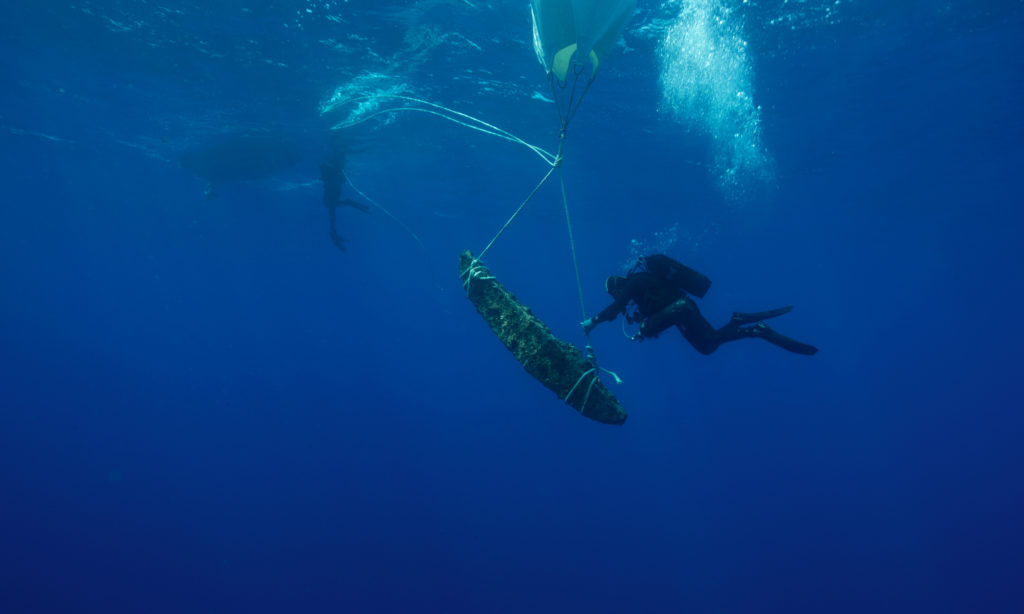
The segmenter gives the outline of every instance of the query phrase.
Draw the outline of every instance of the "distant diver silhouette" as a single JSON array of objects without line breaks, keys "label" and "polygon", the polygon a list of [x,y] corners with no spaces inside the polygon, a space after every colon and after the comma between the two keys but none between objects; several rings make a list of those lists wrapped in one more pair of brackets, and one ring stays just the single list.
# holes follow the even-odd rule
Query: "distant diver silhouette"
[{"label": "distant diver silhouette", "polygon": [[320,167],[321,172],[320,179],[323,184],[323,203],[329,213],[329,233],[332,243],[343,252],[347,251],[346,240],[337,232],[336,223],[336,209],[341,206],[349,206],[363,212],[369,212],[369,206],[350,199],[341,199],[341,193],[342,189],[347,180],[344,169],[345,165],[345,149],[339,138],[335,135],[331,140],[331,148],[327,157]]},{"label": "distant diver silhouette", "polygon": [[[711,279],[661,253],[640,258],[626,277],[612,276],[606,280],[606,291],[616,300],[597,315],[580,323],[588,334],[598,323],[614,320],[620,314],[624,314],[628,322],[641,321],[640,330],[630,339],[636,341],[655,337],[672,326],[676,326],[688,342],[701,354],[710,355],[723,343],[748,338],[759,338],[791,352],[813,356],[819,349],[778,333],[762,321],[791,312],[792,306],[754,313],[734,312],[729,322],[719,329],[715,330],[701,314],[695,302],[687,293],[703,298],[711,284]],[[631,301],[637,308],[632,316],[625,313]]]}]

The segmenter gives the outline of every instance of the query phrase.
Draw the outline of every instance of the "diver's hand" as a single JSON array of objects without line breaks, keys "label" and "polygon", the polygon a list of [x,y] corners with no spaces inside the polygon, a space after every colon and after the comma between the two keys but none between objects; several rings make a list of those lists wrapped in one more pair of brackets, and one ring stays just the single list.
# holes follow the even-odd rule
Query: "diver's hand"
[{"label": "diver's hand", "polygon": [[597,323],[594,318],[589,318],[580,323],[580,324],[583,329],[585,333],[589,334],[594,327],[595,327]]}]

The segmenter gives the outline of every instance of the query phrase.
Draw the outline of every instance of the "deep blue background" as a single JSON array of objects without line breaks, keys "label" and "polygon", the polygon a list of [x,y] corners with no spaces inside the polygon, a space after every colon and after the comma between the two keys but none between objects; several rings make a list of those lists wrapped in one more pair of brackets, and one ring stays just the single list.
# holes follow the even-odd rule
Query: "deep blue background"
[{"label": "deep blue background", "polygon": [[[624,428],[583,420],[525,374],[464,299],[455,270],[460,250],[479,250],[545,171],[526,151],[418,114],[353,132],[352,179],[423,238],[424,250],[384,214],[339,211],[348,254],[330,245],[316,178],[331,116],[318,111],[333,90],[366,70],[384,72],[416,93],[483,117],[553,147],[555,111],[530,95],[547,87],[531,50],[525,2],[109,2],[8,4],[0,31],[0,442],[0,609],[6,612],[1012,612],[1024,610],[1022,332],[1017,311],[1024,297],[1020,170],[1024,157],[1023,2],[761,2],[735,7],[747,33],[765,144],[775,161],[775,187],[735,199],[716,187],[706,135],[687,129],[659,108],[657,45],[642,27],[676,8],[644,4],[625,37],[630,49],[603,71],[572,126],[565,168],[588,311],[603,307],[602,281],[628,258],[629,242],[679,224],[673,253],[716,280],[702,310],[717,325],[735,311],[796,304],[776,328],[822,348],[812,359],[755,342],[731,344],[704,358],[673,334],[631,345],[611,323],[592,335],[601,361],[626,379],[615,391],[631,415]],[[493,272],[561,336],[582,344],[578,301],[557,190],[550,186],[487,256]],[[225,186],[207,202],[201,182],[176,165],[177,153],[229,128],[281,125],[305,142],[305,162],[268,181]]]}]

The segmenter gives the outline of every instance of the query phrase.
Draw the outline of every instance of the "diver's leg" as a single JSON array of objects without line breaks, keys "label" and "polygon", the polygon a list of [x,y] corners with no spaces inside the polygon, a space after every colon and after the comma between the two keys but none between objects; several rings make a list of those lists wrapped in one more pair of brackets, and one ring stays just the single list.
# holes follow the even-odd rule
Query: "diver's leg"
[{"label": "diver's leg", "polygon": [[655,338],[663,332],[678,323],[682,314],[691,308],[696,308],[691,301],[684,298],[673,303],[660,311],[645,319],[641,327],[640,332],[641,337],[646,338]]},{"label": "diver's leg", "polygon": [[760,312],[748,313],[738,312],[734,312],[731,319],[730,324],[738,325],[753,324],[768,319],[780,316],[790,312],[794,306],[786,306],[781,308]]},{"label": "diver's leg", "polygon": [[332,243],[340,250],[344,252],[348,250],[344,243],[345,239],[338,234],[336,230],[336,206],[329,207],[329,233]]},{"label": "diver's leg", "polygon": [[721,345],[717,332],[703,316],[696,305],[692,300],[687,300],[686,309],[677,313],[676,324],[685,339],[701,354],[708,355],[714,352]]}]

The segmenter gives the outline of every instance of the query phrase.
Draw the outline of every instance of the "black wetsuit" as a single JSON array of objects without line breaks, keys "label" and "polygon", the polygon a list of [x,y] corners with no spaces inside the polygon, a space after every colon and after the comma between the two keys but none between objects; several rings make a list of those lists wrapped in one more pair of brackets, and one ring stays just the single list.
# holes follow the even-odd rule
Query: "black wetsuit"
[{"label": "black wetsuit", "polygon": [[626,316],[630,321],[641,320],[640,338],[654,338],[672,326],[676,326],[688,342],[699,352],[706,355],[713,353],[721,344],[745,338],[762,338],[789,351],[809,355],[816,353],[818,349],[784,336],[765,325],[761,320],[788,312],[792,308],[786,308],[755,314],[745,314],[735,313],[729,323],[716,331],[702,315],[693,298],[680,288],[647,271],[630,272],[622,285],[611,293],[615,301],[593,318],[593,326],[601,322],[612,321],[620,314],[625,314],[630,302],[635,303],[637,309],[633,316]]}]

